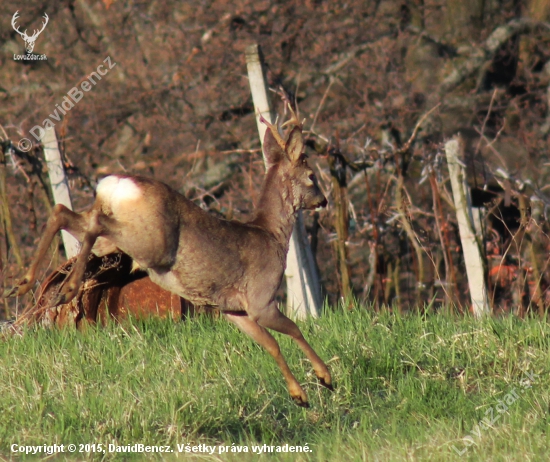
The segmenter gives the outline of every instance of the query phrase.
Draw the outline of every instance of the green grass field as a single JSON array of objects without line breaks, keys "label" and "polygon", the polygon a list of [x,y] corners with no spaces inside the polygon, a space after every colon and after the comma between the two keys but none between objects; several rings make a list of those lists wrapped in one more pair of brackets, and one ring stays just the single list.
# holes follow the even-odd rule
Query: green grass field
[{"label": "green grass field", "polygon": [[[476,320],[443,314],[427,316],[374,313],[359,308],[351,312],[328,313],[322,319],[300,324],[305,336],[331,369],[337,387],[334,393],[318,385],[309,363],[289,339],[276,334],[288,362],[310,397],[311,409],[298,408],[289,398],[284,381],[272,358],[227,322],[204,317],[181,323],[160,320],[136,321],[84,331],[32,329],[23,336],[0,340],[0,454],[9,459],[20,456],[11,447],[34,446],[76,444],[77,452],[58,455],[55,460],[137,460],[148,458],[175,460],[309,460],[313,461],[488,460],[547,460],[550,448],[549,417],[550,326],[545,322],[512,318]],[[109,445],[130,446],[137,444],[170,446],[170,454],[110,453]],[[311,451],[302,453],[278,452],[259,454],[256,446],[288,449],[287,444]],[[185,453],[185,446],[196,451],[210,445],[215,453]]]}]

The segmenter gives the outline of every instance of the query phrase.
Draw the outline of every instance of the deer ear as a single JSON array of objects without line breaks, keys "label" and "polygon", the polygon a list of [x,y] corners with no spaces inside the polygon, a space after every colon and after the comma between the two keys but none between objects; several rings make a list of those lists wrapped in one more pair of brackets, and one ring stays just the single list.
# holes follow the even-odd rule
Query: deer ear
[{"label": "deer ear", "polygon": [[300,158],[302,154],[304,144],[303,143],[302,130],[298,127],[294,127],[290,133],[287,140],[285,149],[287,154],[289,158],[292,162],[297,162]]},{"label": "deer ear", "polygon": [[275,137],[272,132],[272,128],[268,127],[265,133],[263,147],[264,156],[269,167],[282,161],[285,155],[283,150],[277,141]]}]

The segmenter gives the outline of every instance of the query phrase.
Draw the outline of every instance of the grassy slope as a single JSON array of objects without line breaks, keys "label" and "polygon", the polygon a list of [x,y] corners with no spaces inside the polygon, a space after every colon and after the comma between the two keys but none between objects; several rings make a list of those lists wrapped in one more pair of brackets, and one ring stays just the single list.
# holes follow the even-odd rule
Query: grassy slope
[{"label": "grassy slope", "polygon": [[[0,453],[9,457],[11,443],[40,445],[58,443],[171,444],[175,449],[176,443],[302,445],[307,443],[313,452],[306,456],[220,456],[224,460],[543,460],[550,449],[549,420],[550,325],[536,320],[522,321],[512,318],[479,322],[442,315],[427,318],[360,311],[330,314],[301,328],[319,354],[328,361],[337,385],[334,394],[318,385],[307,361],[288,339],[277,336],[291,367],[308,392],[312,406],[308,411],[295,406],[288,397],[284,381],[271,357],[227,323],[203,318],[177,324],[155,320],[79,332],[35,330],[22,337],[0,341]],[[473,443],[460,458],[452,448],[466,448],[463,438],[475,431],[477,422],[492,413],[494,423],[473,436]],[[527,370],[539,375],[530,389],[521,384]],[[501,414],[496,407],[502,399],[508,400],[508,409]]]}]

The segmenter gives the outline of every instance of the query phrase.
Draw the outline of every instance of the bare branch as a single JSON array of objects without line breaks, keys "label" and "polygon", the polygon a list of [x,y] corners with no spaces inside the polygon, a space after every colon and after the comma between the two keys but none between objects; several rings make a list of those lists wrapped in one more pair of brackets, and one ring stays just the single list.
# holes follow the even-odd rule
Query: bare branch
[{"label": "bare branch", "polygon": [[515,35],[529,33],[538,28],[542,28],[550,31],[550,24],[538,21],[534,21],[528,18],[521,19],[515,19],[504,25],[496,28],[487,39],[478,52],[455,68],[447,78],[443,80],[439,87],[438,92],[440,96],[452,90],[472,75],[486,62],[492,59],[499,48]]}]

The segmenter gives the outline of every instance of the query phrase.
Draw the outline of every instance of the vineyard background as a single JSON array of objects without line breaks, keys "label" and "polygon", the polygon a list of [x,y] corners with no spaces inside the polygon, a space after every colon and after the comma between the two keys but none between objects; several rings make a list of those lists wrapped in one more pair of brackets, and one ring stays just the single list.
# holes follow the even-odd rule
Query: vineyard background
[{"label": "vineyard background", "polygon": [[[77,211],[93,202],[93,186],[105,174],[126,172],[160,178],[211,212],[242,220],[248,219],[258,196],[263,168],[245,65],[244,48],[257,41],[263,49],[276,112],[284,114],[284,99],[295,100],[305,123],[308,152],[330,204],[327,210],[307,215],[307,226],[327,297],[330,303],[352,296],[401,310],[427,306],[434,310],[451,301],[460,312],[469,310],[468,290],[443,147],[445,141],[460,132],[474,205],[486,207],[484,239],[490,302],[494,312],[545,313],[550,303],[549,241],[547,224],[550,114],[550,4],[544,0],[336,1],[244,1],[160,2],[71,0],[67,1],[29,1],[23,6],[11,1],[0,4],[0,133],[4,155],[0,159],[1,206],[0,279],[3,288],[11,285],[31,259],[51,205],[40,144],[27,152],[17,149],[18,142],[52,113],[71,89],[86,79],[108,57],[116,64],[56,125]],[[47,61],[15,62],[12,55],[24,53],[23,40],[11,27],[11,17],[19,9],[21,30],[37,28],[46,12],[50,21],[36,42],[35,53],[48,55]],[[12,317],[20,305],[4,301],[3,317]],[[63,257],[54,256],[49,267],[56,267]]]}]

